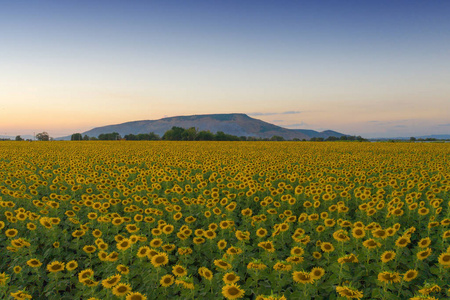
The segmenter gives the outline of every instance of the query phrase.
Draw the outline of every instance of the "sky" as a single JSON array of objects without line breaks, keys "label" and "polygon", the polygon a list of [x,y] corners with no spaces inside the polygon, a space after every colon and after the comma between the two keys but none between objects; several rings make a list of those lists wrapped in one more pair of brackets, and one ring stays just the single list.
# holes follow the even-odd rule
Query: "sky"
[{"label": "sky", "polygon": [[287,128],[330,130],[369,138],[450,134],[450,1],[353,1],[213,1],[8,1],[0,0],[0,136],[31,135],[45,130],[54,138],[102,126],[138,120],[152,120],[171,116],[218,113],[242,113]]}]

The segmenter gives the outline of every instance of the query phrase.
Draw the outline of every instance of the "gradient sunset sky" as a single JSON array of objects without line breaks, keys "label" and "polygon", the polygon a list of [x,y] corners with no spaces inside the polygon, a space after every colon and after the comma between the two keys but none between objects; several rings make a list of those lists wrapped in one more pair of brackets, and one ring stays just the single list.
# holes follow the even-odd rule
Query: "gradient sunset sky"
[{"label": "gradient sunset sky", "polygon": [[54,138],[104,125],[182,115],[218,113],[242,113],[288,128],[323,130],[330,129],[348,134],[375,137],[417,136],[429,134],[450,134],[450,1],[164,1],[2,1],[0,9],[0,135],[26,135],[46,131]]}]

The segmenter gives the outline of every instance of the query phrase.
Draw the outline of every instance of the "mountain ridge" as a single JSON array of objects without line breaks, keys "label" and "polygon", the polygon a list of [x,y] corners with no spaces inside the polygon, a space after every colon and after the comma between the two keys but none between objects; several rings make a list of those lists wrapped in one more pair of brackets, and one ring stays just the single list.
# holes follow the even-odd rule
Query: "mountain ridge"
[{"label": "mountain ridge", "polygon": [[[156,120],[139,120],[97,127],[82,133],[82,135],[95,136],[105,133],[117,132],[122,136],[129,134],[137,134],[153,132],[161,136],[168,130],[175,126],[185,128],[195,127],[199,131],[208,130],[213,133],[217,133],[218,131],[237,136],[242,136],[260,138],[270,138],[273,136],[280,136],[287,140],[291,140],[295,138],[308,140],[314,137],[326,138],[330,136],[340,137],[346,135],[335,131],[329,130],[320,132],[312,130],[302,129],[289,129],[276,125],[254,118],[242,113],[232,113],[228,114],[200,114],[184,116],[167,117]],[[70,139],[70,136],[58,138],[60,140],[65,140]]]}]

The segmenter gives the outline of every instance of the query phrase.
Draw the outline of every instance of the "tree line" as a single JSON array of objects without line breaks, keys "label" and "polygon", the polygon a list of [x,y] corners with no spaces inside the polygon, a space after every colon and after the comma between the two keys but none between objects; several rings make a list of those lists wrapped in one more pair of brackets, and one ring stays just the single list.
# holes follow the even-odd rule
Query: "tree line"
[{"label": "tree line", "polygon": [[[77,133],[72,134],[71,139],[72,141],[87,140],[130,140],[141,141],[145,140],[150,141],[160,140],[181,141],[285,141],[284,137],[275,135],[270,138],[263,138],[242,136],[238,136],[227,134],[222,131],[218,131],[216,134],[206,130],[198,131],[195,127],[187,128],[187,129],[180,127],[174,126],[165,132],[162,137],[153,132],[137,134],[128,134],[122,137],[119,133],[115,132],[101,134],[96,137],[91,137]],[[345,135],[340,137],[335,137],[331,136],[327,138],[315,137],[311,138],[310,141],[368,141],[360,136],[351,136]],[[292,141],[299,141],[301,140],[295,137]],[[304,138],[302,141],[306,141]]]}]

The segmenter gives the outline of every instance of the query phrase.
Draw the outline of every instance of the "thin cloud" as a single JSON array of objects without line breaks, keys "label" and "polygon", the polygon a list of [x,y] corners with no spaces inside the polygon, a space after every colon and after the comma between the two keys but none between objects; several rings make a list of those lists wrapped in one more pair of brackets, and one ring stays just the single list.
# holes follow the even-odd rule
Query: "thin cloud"
[{"label": "thin cloud", "polygon": [[448,124],[440,124],[437,126],[450,126],[450,123],[446,123]]},{"label": "thin cloud", "polygon": [[249,113],[249,115],[256,116],[264,116],[281,115],[299,114],[302,112],[300,111],[287,111],[283,112],[270,112],[266,113],[258,112]]},{"label": "thin cloud", "polygon": [[308,124],[303,122],[299,123],[285,125],[285,127],[295,127],[308,126]]},{"label": "thin cloud", "polygon": [[280,114],[286,115],[291,114],[299,114],[302,112],[300,111],[286,111]]}]

